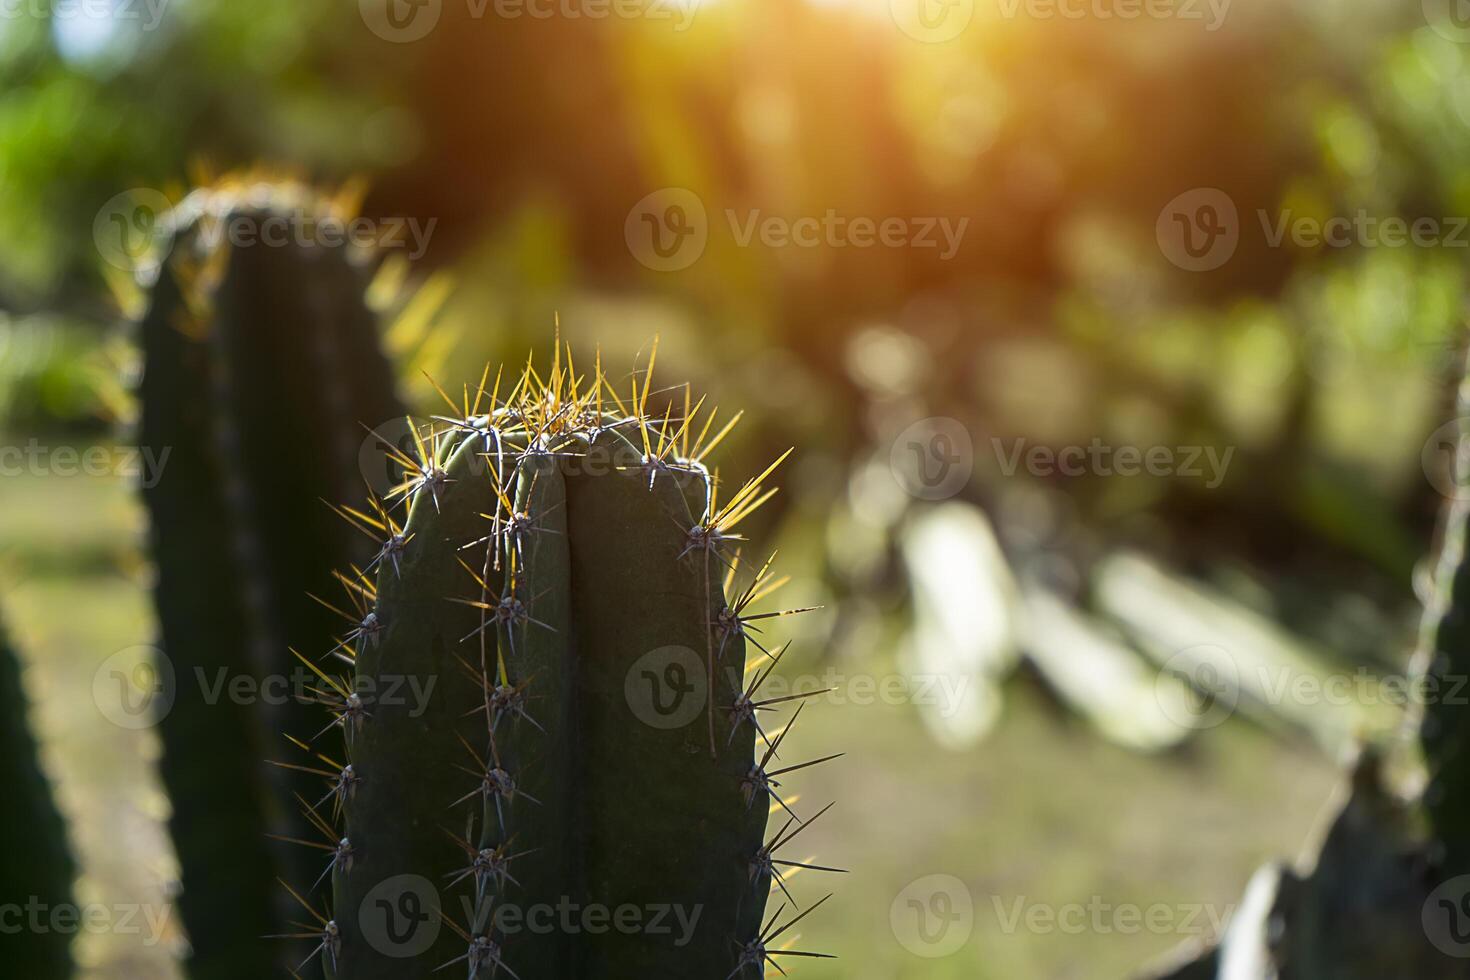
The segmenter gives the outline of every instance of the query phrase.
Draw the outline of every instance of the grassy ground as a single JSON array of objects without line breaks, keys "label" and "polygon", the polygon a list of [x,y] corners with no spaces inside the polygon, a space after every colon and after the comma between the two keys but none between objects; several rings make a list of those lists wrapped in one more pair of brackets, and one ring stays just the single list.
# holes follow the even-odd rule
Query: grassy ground
[{"label": "grassy ground", "polygon": [[[984,746],[961,754],[937,750],[908,706],[812,706],[782,752],[792,762],[841,750],[845,758],[790,781],[803,816],[835,798],[839,805],[800,839],[808,851],[853,871],[841,879],[804,873],[791,886],[803,904],[834,890],[832,902],[801,925],[798,948],[838,953],[838,962],[785,960],[789,971],[812,980],[1120,978],[1227,912],[1259,861],[1296,852],[1317,822],[1334,784],[1334,766],[1310,748],[1286,745],[1237,721],[1204,733],[1184,752],[1154,760],[1118,751],[1055,713],[1023,680],[1014,685],[1001,728]],[[97,669],[113,653],[152,640],[144,566],[137,557],[142,518],[121,478],[6,477],[0,531],[6,610],[33,666],[27,681],[39,703],[38,722],[85,870],[80,892],[85,903],[166,907],[172,860],[160,822],[167,810],[151,768],[157,745],[151,733],[118,728],[95,708],[90,694]],[[103,933],[81,937],[84,977],[153,980],[175,976],[167,945],[179,937],[171,927],[158,945],[147,946],[147,934]]]}]

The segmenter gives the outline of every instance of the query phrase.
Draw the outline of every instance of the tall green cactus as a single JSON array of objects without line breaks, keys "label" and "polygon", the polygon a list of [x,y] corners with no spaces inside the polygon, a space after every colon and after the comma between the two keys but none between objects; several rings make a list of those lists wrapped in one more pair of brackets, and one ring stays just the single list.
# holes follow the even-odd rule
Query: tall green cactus
[{"label": "tall green cactus", "polygon": [[[408,475],[397,493],[409,506],[401,538],[385,538],[372,595],[372,629],[356,631],[354,675],[321,674],[344,739],[343,758],[320,755],[327,801],[310,810],[341,814],[341,839],[331,852],[332,901],[294,889],[305,910],[303,931],[341,980],[414,980],[446,967],[472,977],[759,978],[773,957],[815,955],[776,948],[790,923],[815,907],[788,904],[766,919],[767,892],[797,865],[775,852],[803,828],[782,802],[782,776],[807,766],[776,760],[782,736],[757,726],[758,682],[746,683],[746,602],[729,603],[724,592],[737,564],[735,525],[765,498],[758,479],[720,506],[701,458],[721,438],[687,401],[682,419],[648,417],[648,376],[627,404],[613,397],[599,369],[588,384],[573,372],[569,352],[542,381],[530,368],[503,401],[485,388],[420,434],[413,452],[392,451]],[[784,828],[765,840],[773,800]]]},{"label": "tall green cactus", "polygon": [[27,725],[28,707],[23,687],[20,663],[0,625],[0,788],[0,841],[4,842],[5,856],[0,865],[0,906],[18,907],[24,916],[16,932],[6,929],[3,955],[7,974],[42,980],[63,980],[72,974],[68,931],[33,927],[32,906],[40,906],[42,924],[51,921],[50,912],[70,903],[74,866],[67,843],[65,827],[52,798],[50,786],[39,764],[36,743]]},{"label": "tall green cactus", "polygon": [[[315,713],[291,695],[304,692],[287,647],[315,648],[335,633],[336,614],[309,598],[334,588],[322,557],[344,564],[363,559],[368,542],[332,514],[323,499],[365,504],[365,481],[357,462],[367,427],[400,416],[389,366],[380,351],[375,318],[364,303],[367,271],[359,255],[347,246],[240,236],[270,219],[339,220],[328,200],[300,187],[276,185],[264,199],[251,181],[195,193],[168,216],[173,237],[140,325],[144,354],[139,443],[169,456],[158,481],[143,491],[150,516],[162,648],[178,684],[171,707],[158,723],[164,749],[160,772],[173,800],[171,830],[182,868],[181,910],[193,950],[190,974],[199,979],[269,975],[275,958],[259,937],[281,928],[289,911],[275,881],[306,866],[300,849],[270,843],[267,833],[285,833],[296,823],[294,796],[316,786],[309,774],[263,767],[284,732],[300,730]],[[242,677],[256,682],[243,700],[231,692]]]}]

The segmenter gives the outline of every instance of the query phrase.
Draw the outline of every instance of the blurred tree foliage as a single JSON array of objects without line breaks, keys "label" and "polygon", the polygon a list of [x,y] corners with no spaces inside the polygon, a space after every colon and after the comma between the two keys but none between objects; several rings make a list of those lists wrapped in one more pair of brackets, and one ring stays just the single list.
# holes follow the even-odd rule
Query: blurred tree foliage
[{"label": "blurred tree foliage", "polygon": [[[105,321],[90,225],[100,206],[126,187],[171,187],[198,156],[225,167],[265,159],[323,177],[370,174],[369,213],[437,219],[426,266],[455,266],[462,284],[452,308],[465,358],[516,356],[545,342],[556,310],[572,339],[592,338],[621,358],[663,332],[672,371],[753,412],[735,451],[753,460],[794,442],[810,448],[791,505],[826,524],[838,576],[864,589],[894,572],[891,530],[903,507],[876,507],[859,474],[884,459],[895,432],[914,417],[951,415],[971,430],[981,460],[968,495],[994,510],[1015,490],[997,474],[991,439],[1237,447],[1225,485],[1210,491],[1186,480],[1040,477],[1028,489],[1106,537],[1181,555],[1229,555],[1308,583],[1350,577],[1386,606],[1403,601],[1435,507],[1419,458],[1443,401],[1463,305],[1463,247],[1272,246],[1266,230],[1283,215],[1431,218],[1445,228],[1470,211],[1470,51],[1427,26],[1417,5],[1232,3],[1218,31],[1196,21],[1010,19],[984,5],[955,41],[926,45],[904,35],[878,1],[704,0],[681,18],[504,17],[485,4],[446,0],[438,27],[419,43],[391,44],[366,28],[355,3],[173,0],[150,29],[141,3],[134,19],[18,18],[0,28],[0,298],[12,314],[5,333],[36,312],[72,331]],[[826,214],[969,219],[958,253],[912,248],[771,248],[737,243],[726,220]],[[692,189],[711,216],[706,254],[681,273],[653,273],[636,262],[623,235],[630,208],[647,194],[668,186]],[[1219,270],[1191,272],[1172,266],[1154,238],[1160,210],[1179,194],[1201,186],[1224,190],[1240,213],[1240,246]],[[34,391],[36,380],[8,359],[0,391]],[[40,413],[88,416],[101,410],[83,398]],[[1085,535],[1072,535],[1070,563],[1085,566]]]}]

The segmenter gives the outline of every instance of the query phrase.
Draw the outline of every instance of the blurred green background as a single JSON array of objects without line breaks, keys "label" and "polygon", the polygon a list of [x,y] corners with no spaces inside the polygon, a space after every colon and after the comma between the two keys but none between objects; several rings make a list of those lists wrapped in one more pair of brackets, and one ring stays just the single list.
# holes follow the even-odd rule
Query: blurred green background
[{"label": "blurred green background", "polygon": [[[827,862],[853,869],[822,913],[803,922],[801,946],[842,956],[793,970],[810,978],[1121,977],[1206,928],[1231,905],[1263,859],[1298,853],[1320,822],[1346,751],[1398,723],[1396,705],[1273,697],[1242,682],[1220,712],[1185,652],[1207,646],[1283,679],[1393,675],[1404,672],[1416,614],[1415,571],[1432,544],[1449,407],[1459,358],[1470,186],[1470,31],[1443,6],[1353,0],[1156,5],[964,0],[652,0],[617,8],[591,0],[390,2],[302,0],[19,0],[0,9],[0,443],[84,447],[128,440],[129,292],[106,218],[141,192],[177,199],[200,175],[259,164],[326,183],[365,179],[364,215],[432,228],[407,274],[438,313],[397,325],[404,386],[422,410],[438,410],[421,367],[455,391],[491,362],[548,354],[557,318],[563,339],[624,372],[660,336],[659,371],[747,414],[723,453],[723,471],[743,479],[790,444],[799,452],[751,537],[781,550],[790,602],[825,606],[794,625],[791,678],[836,678],[843,695],[804,715],[796,755],[848,754],[802,782],[802,798],[840,805],[803,839]],[[0,527],[6,609],[26,653],[47,754],[84,863],[83,902],[163,901],[172,873],[149,733],[114,729],[89,701],[92,672],[106,656],[152,640],[140,510],[126,475],[77,475],[8,466]],[[936,873],[958,878],[973,905],[973,925],[945,956],[905,938],[906,888]],[[962,231],[953,249],[820,235],[814,244],[743,234],[754,223],[829,216]],[[167,977],[176,931],[155,947],[116,933],[81,937],[87,977]],[[1169,928],[1016,926],[1018,907],[1167,907]],[[1014,454],[1091,446],[1169,449],[1171,465],[1131,476],[1094,464],[1066,474]],[[859,704],[859,678],[901,678],[911,695]],[[914,482],[928,455],[962,471],[941,493]],[[916,697],[920,681],[958,683],[959,701]],[[661,233],[702,246],[660,256]],[[1345,234],[1316,241],[1309,231],[1337,217]],[[1222,461],[1218,473],[1190,471],[1185,456]],[[1426,232],[1396,241],[1389,218]]]}]

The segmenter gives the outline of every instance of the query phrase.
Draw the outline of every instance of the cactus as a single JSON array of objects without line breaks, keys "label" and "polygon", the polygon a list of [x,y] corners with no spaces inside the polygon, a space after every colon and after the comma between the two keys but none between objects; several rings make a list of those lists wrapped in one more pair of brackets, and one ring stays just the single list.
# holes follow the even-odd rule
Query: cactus
[{"label": "cactus", "polygon": [[[0,787],[0,840],[5,841],[5,860],[0,866],[0,905],[26,909],[35,901],[48,911],[70,903],[74,867],[67,843],[65,828],[38,760],[36,743],[27,725],[27,705],[22,683],[21,665],[0,626]],[[7,929],[4,957],[8,974],[40,980],[61,980],[72,975],[68,932],[30,929],[23,920],[17,933]]]},{"label": "cactus", "polygon": [[[1359,980],[1464,980],[1470,976],[1470,944],[1465,943],[1470,901],[1470,714],[1464,697],[1470,664],[1470,501],[1459,494],[1446,501],[1431,591],[1422,616],[1413,672],[1418,703],[1418,746],[1426,777],[1417,796],[1398,795],[1391,784],[1384,750],[1369,745],[1352,769],[1346,798],[1331,823],[1311,867],[1300,873],[1272,866],[1261,870],[1219,946],[1173,976],[1217,975],[1224,980]],[[1465,418],[1470,417],[1470,376],[1468,372],[1459,390],[1461,429],[1452,464],[1456,487],[1470,487],[1470,459]]]},{"label": "cactus", "polygon": [[[412,450],[388,449],[407,474],[392,497],[408,509],[402,533],[383,540],[375,582],[353,573],[371,603],[371,622],[351,635],[351,676],[315,666],[343,745],[340,756],[311,744],[323,788],[306,810],[323,821],[322,847],[330,847],[331,900],[302,885],[290,889],[303,908],[299,933],[340,980],[413,980],[445,969],[474,977],[760,978],[769,962],[815,954],[776,948],[815,905],[798,906],[784,879],[799,866],[782,850],[818,813],[794,814],[784,776],[825,760],[791,764],[776,756],[783,737],[756,718],[780,705],[760,700],[759,687],[781,652],[755,653],[747,681],[747,644],[764,617],[745,610],[771,587],[766,564],[733,602],[725,597],[742,577],[735,526],[764,500],[770,469],[719,506],[718,482],[700,462],[726,433],[685,396],[681,416],[648,414],[652,361],[627,402],[617,397],[598,366],[588,383],[560,351],[545,379],[531,368],[502,396],[498,377],[417,432]],[[773,880],[783,902],[772,916],[765,908]],[[772,811],[781,829],[767,836]]]},{"label": "cactus", "polygon": [[305,866],[300,850],[266,840],[295,822],[295,795],[316,785],[309,774],[261,765],[282,731],[295,730],[315,713],[286,695],[296,686],[260,689],[275,694],[243,705],[227,695],[234,680],[290,678],[295,669],[287,646],[310,648],[335,634],[336,616],[307,595],[328,595],[333,582],[322,569],[324,555],[345,564],[361,556],[369,543],[330,512],[323,499],[368,506],[357,462],[366,427],[400,415],[388,363],[380,352],[374,316],[364,304],[365,268],[353,248],[309,243],[232,245],[222,230],[279,215],[324,220],[342,216],[330,200],[298,187],[274,184],[266,195],[247,179],[194,193],[167,216],[173,234],[139,327],[144,356],[139,443],[170,454],[156,486],[144,488],[157,574],[155,597],[164,652],[177,680],[176,697],[158,725],[164,747],[160,772],[173,800],[171,830],[182,868],[181,910],[193,949],[191,975],[201,978],[269,975],[273,958],[259,937],[280,928],[289,912],[274,879]]},{"label": "cactus", "polygon": [[[1470,562],[1466,562],[1470,536],[1470,501],[1462,494],[1446,502],[1443,515],[1442,541],[1430,596],[1421,625],[1417,670],[1426,696],[1419,729],[1419,739],[1428,777],[1422,800],[1433,840],[1434,857],[1445,879],[1470,872],[1470,755],[1470,713],[1464,707],[1464,694],[1470,673]],[[1470,415],[1470,374],[1460,387],[1461,431],[1452,463],[1456,487],[1470,487],[1470,455],[1465,415]]]}]

